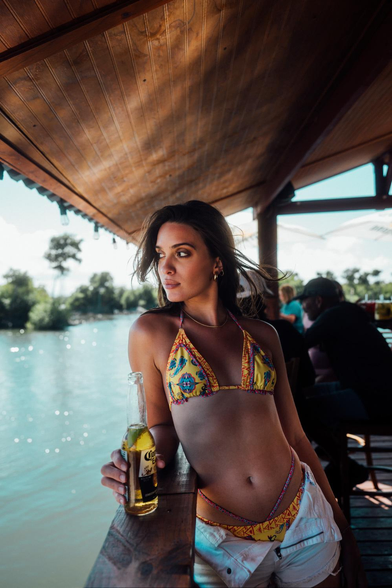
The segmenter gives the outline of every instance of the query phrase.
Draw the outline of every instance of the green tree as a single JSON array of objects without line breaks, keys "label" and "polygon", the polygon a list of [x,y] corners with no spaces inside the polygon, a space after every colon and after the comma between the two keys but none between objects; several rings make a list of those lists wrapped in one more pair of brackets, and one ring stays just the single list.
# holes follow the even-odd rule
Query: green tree
[{"label": "green tree", "polygon": [[385,283],[378,279],[381,273],[381,270],[375,269],[370,272],[361,272],[359,268],[349,268],[342,273],[344,281],[343,286],[347,299],[354,301],[367,295],[369,299],[379,299],[382,294],[386,299],[392,296],[392,284]]},{"label": "green tree", "polygon": [[42,301],[35,305],[29,312],[29,320],[26,326],[36,330],[62,330],[68,326],[69,311],[61,301],[57,299],[47,299],[49,300]]},{"label": "green tree", "polygon": [[0,308],[0,323],[2,327],[17,328],[23,328],[27,322],[29,313],[39,297],[44,297],[46,293],[42,288],[37,291],[34,287],[32,279],[28,276],[27,272],[23,272],[11,268],[4,276],[6,284],[0,287],[0,297],[1,301]]},{"label": "green tree", "polygon": [[158,306],[157,289],[152,286],[148,284],[145,284],[141,287],[136,289],[130,290],[126,290],[123,295],[121,300],[122,306],[125,310],[134,310],[140,307],[147,309],[153,308]]},{"label": "green tree", "polygon": [[67,307],[74,312],[85,313],[91,312],[92,308],[92,288],[88,286],[84,285],[79,287],[67,300]]},{"label": "green tree", "polygon": [[114,288],[113,279],[109,272],[94,273],[89,280],[89,285],[79,287],[70,297],[67,302],[67,305],[72,311],[85,313],[89,312],[98,313],[107,313],[111,314],[114,310],[122,308],[115,286]]},{"label": "green tree", "polygon": [[117,303],[112,275],[108,272],[94,273],[90,279],[90,283],[93,303],[94,303],[94,311],[98,313],[112,313],[117,307]]},{"label": "green tree", "polygon": [[328,270],[327,271],[323,273],[319,272],[316,273],[317,277],[324,277],[331,280],[336,281],[337,279],[334,273]]},{"label": "green tree", "polygon": [[58,277],[62,277],[71,270],[66,264],[71,260],[81,263],[81,258],[77,256],[81,251],[81,244],[83,239],[78,240],[72,235],[65,233],[51,238],[49,244],[49,249],[44,254],[44,258],[49,261],[50,267],[58,273],[53,284],[53,290],[52,295],[54,295],[55,284]]}]

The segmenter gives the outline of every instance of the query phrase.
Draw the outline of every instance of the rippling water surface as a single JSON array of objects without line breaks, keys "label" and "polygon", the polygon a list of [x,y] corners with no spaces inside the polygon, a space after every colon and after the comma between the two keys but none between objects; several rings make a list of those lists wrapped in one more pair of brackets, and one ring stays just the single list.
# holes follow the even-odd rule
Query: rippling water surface
[{"label": "rippling water surface", "polygon": [[83,586],[100,549],[116,509],[116,504],[110,491],[100,485],[100,467],[109,460],[111,451],[119,445],[126,426],[125,411],[128,373],[127,342],[129,326],[138,315],[128,315],[109,320],[70,327],[67,332],[46,332],[20,333],[16,331],[0,331],[0,420],[1,466],[0,470],[1,570],[1,585],[8,588],[54,588],[77,588]]}]

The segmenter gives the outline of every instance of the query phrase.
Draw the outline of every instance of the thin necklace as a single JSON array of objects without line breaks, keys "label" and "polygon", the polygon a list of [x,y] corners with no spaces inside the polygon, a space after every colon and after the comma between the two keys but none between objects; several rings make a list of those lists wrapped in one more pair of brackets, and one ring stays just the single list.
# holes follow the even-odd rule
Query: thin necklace
[{"label": "thin necklace", "polygon": [[198,324],[204,327],[211,328],[218,328],[223,327],[226,323],[228,319],[229,314],[226,314],[226,317],[223,323],[219,325],[208,325],[201,322],[197,320],[193,317],[190,315],[183,309],[183,312],[192,320]]}]

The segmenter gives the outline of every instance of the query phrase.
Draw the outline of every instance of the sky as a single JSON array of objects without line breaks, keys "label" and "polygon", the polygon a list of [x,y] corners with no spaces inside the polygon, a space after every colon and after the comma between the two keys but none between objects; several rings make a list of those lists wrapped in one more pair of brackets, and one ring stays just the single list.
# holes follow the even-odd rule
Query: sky
[{"label": "sky", "polygon": [[[133,259],[136,248],[131,244],[127,250],[125,242],[117,237],[118,247],[116,251],[113,247],[111,234],[101,230],[99,241],[93,240],[93,224],[72,213],[68,214],[70,222],[66,227],[61,226],[58,206],[34,190],[30,190],[21,182],[15,182],[5,173],[0,185],[0,284],[5,283],[3,276],[9,268],[25,271],[32,277],[36,286],[42,285],[52,294],[55,274],[43,256],[48,247],[50,237],[67,232],[82,240],[82,263],[69,262],[70,272],[60,284],[56,284],[55,294],[69,295],[79,286],[87,283],[93,273],[107,271],[111,273],[117,286],[131,287],[131,276]],[[385,281],[392,281],[392,242],[363,240],[355,237],[332,236],[322,239],[304,235],[295,231],[296,226],[303,230],[321,236],[337,228],[346,221],[369,214],[375,211],[367,211],[288,215],[278,216],[278,223],[287,226],[278,230],[278,266],[282,271],[296,271],[305,282],[316,276],[316,272],[333,271],[339,280],[346,268],[359,267],[362,271],[383,270],[382,277]],[[297,191],[294,200],[307,200],[356,196],[368,196],[374,194],[373,166],[369,164]],[[253,217],[251,208],[226,218],[235,227],[234,232],[238,235],[242,226],[249,227]],[[248,256],[257,261],[257,249],[249,238],[240,247]]]}]

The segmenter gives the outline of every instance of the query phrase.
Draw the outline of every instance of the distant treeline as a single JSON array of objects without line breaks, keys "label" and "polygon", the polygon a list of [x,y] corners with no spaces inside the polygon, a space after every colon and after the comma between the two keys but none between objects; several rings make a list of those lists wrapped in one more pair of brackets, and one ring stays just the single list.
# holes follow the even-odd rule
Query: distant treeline
[{"label": "distant treeline", "polygon": [[[109,272],[96,273],[91,276],[88,285],[81,286],[70,296],[52,298],[43,287],[35,287],[32,278],[25,272],[11,269],[3,276],[7,283],[0,287],[0,328],[24,328],[40,330],[55,330],[67,328],[72,314],[110,314],[123,311],[132,311],[138,308],[150,309],[158,305],[156,288],[146,285],[133,290],[114,286],[112,277]],[[344,270],[341,283],[347,299],[353,301],[364,299],[366,295],[370,299],[378,299],[382,296],[387,299],[392,298],[392,283],[386,283],[379,280],[380,270],[375,269],[371,272],[362,272],[357,268]],[[293,285],[299,293],[305,284],[296,273],[288,272],[289,278],[280,283]],[[335,276],[331,271],[324,274],[317,274],[335,280]]]},{"label": "distant treeline", "polygon": [[[317,273],[315,277],[325,277],[339,282],[342,286],[346,299],[353,302],[363,299],[367,296],[369,300],[379,300],[382,296],[386,299],[392,298],[392,282],[387,283],[378,279],[382,271],[375,269],[370,272],[363,272],[358,268],[351,268],[345,270],[342,274],[342,280],[338,279],[333,272],[329,271],[322,273]],[[288,279],[281,282],[281,284],[288,284],[294,287],[299,294],[304,287],[304,283],[297,273],[293,272],[287,272],[289,275]]]},{"label": "distant treeline", "polygon": [[148,284],[139,288],[131,290],[114,286],[112,276],[107,272],[92,275],[88,285],[81,286],[69,297],[61,297],[52,298],[43,287],[35,287],[32,278],[25,272],[11,269],[3,276],[7,283],[0,287],[0,328],[23,328],[41,330],[60,330],[66,328],[69,324],[70,317],[75,313],[110,314],[121,311],[131,311],[141,307],[147,309],[157,306],[157,290]]}]

